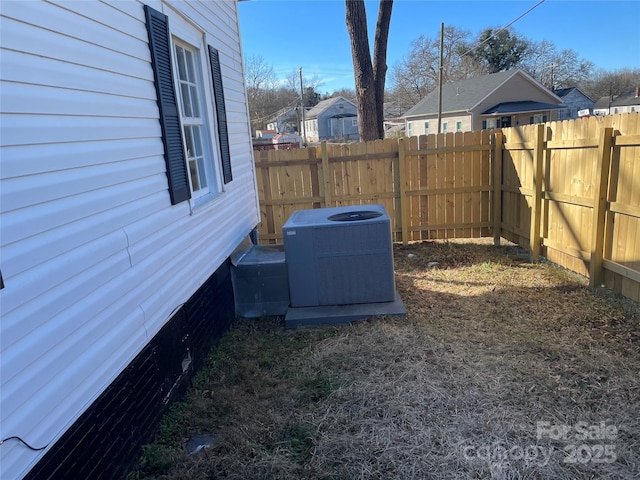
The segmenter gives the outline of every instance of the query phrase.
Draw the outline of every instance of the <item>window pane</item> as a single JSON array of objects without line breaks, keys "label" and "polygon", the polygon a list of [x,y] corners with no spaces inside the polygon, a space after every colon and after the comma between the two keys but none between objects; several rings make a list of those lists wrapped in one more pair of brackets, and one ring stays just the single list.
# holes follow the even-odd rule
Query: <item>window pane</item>
[{"label": "window pane", "polygon": [[198,190],[200,190],[196,161],[190,160],[189,161],[189,167],[192,186],[194,192]]},{"label": "window pane", "polygon": [[194,59],[193,55],[191,51],[186,51],[186,56],[187,72],[188,74],[186,78],[189,82],[194,83],[196,78],[194,70]]},{"label": "window pane", "polygon": [[178,75],[179,79],[184,80],[186,77],[186,71],[184,53],[184,49],[178,46],[176,46],[176,57],[178,68]]},{"label": "window pane", "polygon": [[192,127],[193,131],[193,143],[195,150],[194,152],[194,156],[201,157],[203,154],[201,139],[201,129],[198,127]]},{"label": "window pane", "polygon": [[193,140],[192,129],[192,127],[186,126],[184,129],[187,154],[187,158],[191,159],[196,156],[194,152],[195,152]]},{"label": "window pane", "polygon": [[206,171],[204,162],[204,158],[200,157],[197,161],[198,168],[198,172],[201,185],[201,188],[206,188],[207,186]]},{"label": "window pane", "polygon": [[189,90],[189,86],[187,84],[181,83],[180,87],[181,91],[182,103],[183,110],[182,114],[186,117],[193,117],[193,111],[190,94]]},{"label": "window pane", "polygon": [[196,117],[200,117],[200,116],[197,87],[193,84],[190,88],[190,94],[192,101],[192,115],[189,116]]}]

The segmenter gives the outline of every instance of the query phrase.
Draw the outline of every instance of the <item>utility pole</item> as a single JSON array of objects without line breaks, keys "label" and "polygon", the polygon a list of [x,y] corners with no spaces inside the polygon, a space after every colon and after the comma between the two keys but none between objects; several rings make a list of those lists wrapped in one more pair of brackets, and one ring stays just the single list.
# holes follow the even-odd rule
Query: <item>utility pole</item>
[{"label": "utility pole", "polygon": [[444,33],[444,22],[441,23],[440,48],[439,71],[438,96],[438,114],[437,129],[437,133],[441,133],[442,113],[442,94],[443,72],[443,55]]},{"label": "utility pole", "polygon": [[302,127],[303,139],[303,146],[307,146],[305,118],[304,95],[303,87],[302,66],[299,70],[300,82],[300,90],[301,98],[300,96],[301,108]]}]

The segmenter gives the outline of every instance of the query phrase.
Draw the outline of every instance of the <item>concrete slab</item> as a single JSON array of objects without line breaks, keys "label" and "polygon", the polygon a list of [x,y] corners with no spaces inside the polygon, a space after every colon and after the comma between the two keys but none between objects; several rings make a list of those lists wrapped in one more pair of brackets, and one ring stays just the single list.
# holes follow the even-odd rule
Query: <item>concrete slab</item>
[{"label": "concrete slab", "polygon": [[402,301],[396,290],[395,300],[392,302],[369,303],[363,304],[321,306],[289,308],[285,317],[285,324],[287,328],[293,328],[303,326],[313,326],[329,324],[344,324],[368,318],[382,316],[406,316],[406,310]]}]

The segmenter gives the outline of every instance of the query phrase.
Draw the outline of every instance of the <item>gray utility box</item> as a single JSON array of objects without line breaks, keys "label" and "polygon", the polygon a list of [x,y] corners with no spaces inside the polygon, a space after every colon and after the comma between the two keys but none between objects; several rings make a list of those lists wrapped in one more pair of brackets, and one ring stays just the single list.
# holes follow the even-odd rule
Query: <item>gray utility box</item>
[{"label": "gray utility box", "polygon": [[383,205],[362,205],[294,211],[283,227],[284,243],[289,281],[291,307],[300,307],[330,305],[343,305],[378,302],[392,302],[395,298],[395,284],[390,219]]},{"label": "gray utility box", "polygon": [[239,254],[232,257],[231,273],[235,299],[235,309],[237,315],[247,318],[255,318],[263,316],[285,315],[289,306],[289,295],[288,278],[283,244],[278,245],[254,245]]}]

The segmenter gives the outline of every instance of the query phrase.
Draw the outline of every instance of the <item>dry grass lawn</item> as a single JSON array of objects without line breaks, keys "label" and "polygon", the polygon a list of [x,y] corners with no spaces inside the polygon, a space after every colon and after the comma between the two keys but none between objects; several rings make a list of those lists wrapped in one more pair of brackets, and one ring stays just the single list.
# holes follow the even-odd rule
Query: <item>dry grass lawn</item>
[{"label": "dry grass lawn", "polygon": [[[429,242],[395,246],[397,287],[407,309],[407,318],[381,318],[345,326],[284,330],[282,319],[239,320],[222,340],[184,398],[163,421],[154,444],[148,445],[131,479],[479,479],[625,479],[640,478],[640,307],[605,291],[591,292],[582,278],[545,263],[532,265],[524,251],[512,246],[494,247],[485,242]],[[210,447],[189,454],[184,445],[195,434],[211,435]]]}]

